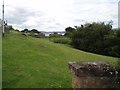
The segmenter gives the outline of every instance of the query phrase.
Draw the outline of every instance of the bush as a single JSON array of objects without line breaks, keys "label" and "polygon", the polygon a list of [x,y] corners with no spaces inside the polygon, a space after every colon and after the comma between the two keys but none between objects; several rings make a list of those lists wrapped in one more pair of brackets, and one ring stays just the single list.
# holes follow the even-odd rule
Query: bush
[{"label": "bush", "polygon": [[70,42],[72,41],[68,38],[64,37],[61,37],[57,38],[51,38],[50,40],[55,43],[68,44],[72,43]]},{"label": "bush", "polygon": [[86,51],[99,54],[112,56],[119,57],[120,57],[120,29],[116,30],[113,30],[111,25],[110,24],[100,23],[93,23],[91,24],[86,24],[82,27],[76,27],[76,29],[72,36],[72,44],[75,48]]}]

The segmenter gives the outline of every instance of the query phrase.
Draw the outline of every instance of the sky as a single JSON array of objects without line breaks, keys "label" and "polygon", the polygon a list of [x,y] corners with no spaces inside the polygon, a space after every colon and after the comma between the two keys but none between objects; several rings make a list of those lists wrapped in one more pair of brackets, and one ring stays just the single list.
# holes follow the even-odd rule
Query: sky
[{"label": "sky", "polygon": [[[107,22],[112,20],[113,22],[113,28],[117,28],[118,26],[118,1],[120,0],[4,0],[5,4],[5,20],[16,29],[22,30],[26,28],[29,29],[36,29],[40,31],[64,31],[66,27],[72,26],[70,27],[79,26],[81,25],[81,24],[93,22]],[[2,0],[0,0],[0,4],[1,6],[0,11],[3,11],[2,10]],[[2,12],[1,12],[0,17],[2,17]]]}]

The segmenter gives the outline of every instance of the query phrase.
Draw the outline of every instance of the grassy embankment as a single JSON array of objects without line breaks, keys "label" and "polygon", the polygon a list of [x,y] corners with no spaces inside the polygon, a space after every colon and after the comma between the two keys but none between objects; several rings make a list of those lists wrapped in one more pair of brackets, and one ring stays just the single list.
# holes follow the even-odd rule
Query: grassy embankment
[{"label": "grassy embankment", "polygon": [[73,48],[67,45],[60,44],[56,44],[46,39],[38,39],[30,37],[26,37],[17,32],[11,32],[4,37],[2,42],[3,48],[2,56],[3,60],[3,87],[6,88],[15,88],[13,87],[20,88],[50,88],[54,87],[58,88],[62,87],[66,88],[70,88],[72,83],[71,82],[71,73],[69,69],[68,68],[68,62],[75,61],[90,61],[101,60],[110,62],[114,63],[118,60],[116,58],[99,55],[94,54],[81,51]]}]

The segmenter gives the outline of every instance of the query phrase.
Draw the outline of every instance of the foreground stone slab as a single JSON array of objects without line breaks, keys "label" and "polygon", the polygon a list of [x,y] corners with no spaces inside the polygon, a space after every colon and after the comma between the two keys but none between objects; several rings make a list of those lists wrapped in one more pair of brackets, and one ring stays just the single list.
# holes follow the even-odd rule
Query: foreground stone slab
[{"label": "foreground stone slab", "polygon": [[100,61],[96,61],[98,62],[70,62],[68,63],[70,70],[71,70],[73,75],[72,80],[72,87],[75,88],[120,88],[120,69],[118,68],[111,68],[109,63]]}]

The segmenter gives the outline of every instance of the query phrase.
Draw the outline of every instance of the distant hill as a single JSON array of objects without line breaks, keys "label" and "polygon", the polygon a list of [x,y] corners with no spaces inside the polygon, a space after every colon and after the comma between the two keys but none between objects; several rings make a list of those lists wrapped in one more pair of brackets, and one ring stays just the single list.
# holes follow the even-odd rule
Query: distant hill
[{"label": "distant hill", "polygon": [[61,35],[64,35],[65,33],[65,31],[55,31],[51,32],[42,32],[46,35],[44,36],[49,36],[50,34],[54,34],[56,32]]}]

